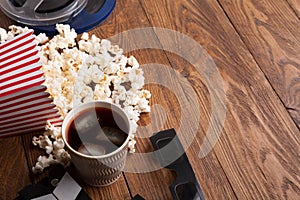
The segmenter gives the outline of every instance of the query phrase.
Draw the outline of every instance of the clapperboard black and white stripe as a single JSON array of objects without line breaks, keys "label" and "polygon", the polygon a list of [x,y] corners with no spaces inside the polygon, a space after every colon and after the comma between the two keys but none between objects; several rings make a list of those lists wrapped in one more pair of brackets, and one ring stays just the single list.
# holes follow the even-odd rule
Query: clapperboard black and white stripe
[{"label": "clapperboard black and white stripe", "polygon": [[[81,190],[82,192],[82,189],[74,179],[67,173],[62,177],[62,178],[52,193],[32,199],[33,200],[80,200],[91,199],[85,195],[82,195]],[[78,195],[81,194],[80,196]]]},{"label": "clapperboard black and white stripe", "polygon": [[19,197],[15,200],[91,200],[91,198],[86,194],[82,188],[70,175],[62,166],[57,166],[50,170],[49,176],[45,178],[36,184],[31,185],[27,186],[19,192]]}]

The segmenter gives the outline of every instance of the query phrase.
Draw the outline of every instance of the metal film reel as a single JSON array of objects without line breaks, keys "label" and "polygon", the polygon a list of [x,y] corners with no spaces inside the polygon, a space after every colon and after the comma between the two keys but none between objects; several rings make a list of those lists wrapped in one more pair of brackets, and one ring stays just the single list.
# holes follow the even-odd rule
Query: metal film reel
[{"label": "metal film reel", "polygon": [[89,30],[98,25],[103,21],[110,15],[114,8],[117,0],[0,0],[0,7],[3,12],[9,17],[19,23],[30,27],[34,29],[38,32],[44,32],[49,35],[55,34],[55,24],[60,23],[71,24],[69,25],[79,33]]}]

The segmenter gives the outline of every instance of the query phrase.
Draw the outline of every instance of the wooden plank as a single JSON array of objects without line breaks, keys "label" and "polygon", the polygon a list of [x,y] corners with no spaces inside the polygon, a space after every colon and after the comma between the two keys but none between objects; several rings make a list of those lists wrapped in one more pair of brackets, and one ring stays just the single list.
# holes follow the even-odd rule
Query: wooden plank
[{"label": "wooden plank", "polygon": [[9,137],[11,138],[0,139],[0,153],[1,151],[0,161],[1,165],[0,170],[0,183],[1,181],[0,190],[0,198],[4,200],[7,199],[13,199],[18,196],[17,192],[30,183],[30,179],[29,172],[23,147],[22,138],[20,137]]},{"label": "wooden plank", "polygon": [[130,194],[129,193],[128,188],[125,181],[124,176],[121,176],[119,180],[118,181],[109,186],[98,188],[96,187],[84,186],[84,190],[88,193],[92,200],[93,199],[113,199],[117,200],[119,199],[130,200],[131,198]]},{"label": "wooden plank", "polygon": [[35,147],[32,143],[32,140],[33,136],[37,136],[43,133],[41,132],[35,132],[37,133],[33,133],[20,136],[21,137],[23,138],[24,143],[24,147],[25,153],[28,159],[28,163],[31,180],[34,182],[32,183],[36,183],[38,182],[44,178],[49,175],[49,168],[47,169],[46,167],[45,172],[44,172],[40,174],[35,174],[32,172],[32,168],[35,164],[37,161],[38,156],[43,155],[47,155],[45,151],[36,146]]},{"label": "wooden plank", "polygon": [[[164,170],[147,173],[124,173],[132,196],[139,194],[146,199],[172,199],[171,194],[168,188],[175,176],[167,170]],[[102,38],[112,38],[117,33],[121,33],[136,28],[149,25],[145,14],[141,8],[139,2],[135,0],[131,0],[129,1],[119,1],[114,12],[117,16],[112,18],[118,20],[113,23],[108,21],[96,30],[94,30],[96,35],[100,36]],[[140,63],[140,64],[149,63],[148,59],[144,58],[152,58],[152,61],[156,62],[160,61],[161,64],[168,64],[167,58],[161,55],[164,52],[154,51],[149,52],[141,50],[137,50],[126,54],[129,55],[134,55]],[[151,100],[151,106],[158,102],[167,102],[164,98],[160,98],[161,93],[161,88],[154,86],[150,86],[146,87],[151,91],[153,97]],[[138,152],[148,152],[150,143],[148,139],[138,139],[136,147]],[[145,115],[140,119],[146,124],[149,124],[149,116]],[[118,40],[113,43],[122,43],[122,41]],[[136,41],[131,41],[126,46],[130,45]],[[141,38],[136,38],[137,41],[141,41]],[[161,118],[157,116],[154,120]],[[119,12],[117,11],[122,9],[123,11]],[[114,25],[118,23],[118,27]],[[147,73],[144,74],[147,78]],[[130,164],[127,160],[127,165]],[[132,162],[136,163],[136,160]],[[161,177],[165,177],[162,180]]]},{"label": "wooden plank", "polygon": [[0,12],[0,20],[1,18],[0,23],[0,28],[4,28],[4,29],[8,30],[8,28],[9,26],[14,24],[14,22],[10,19],[1,11]]},{"label": "wooden plank", "polygon": [[290,5],[291,7],[294,11],[298,17],[299,19],[300,17],[300,2],[297,0],[287,0],[287,1]]},{"label": "wooden plank", "polygon": [[[169,88],[158,84],[147,84],[146,88],[150,90],[152,94],[151,103],[153,109],[150,115],[143,116],[140,121],[141,125],[146,126],[138,130],[137,134],[138,140],[136,147],[138,153],[145,152],[151,152],[152,149],[148,139],[143,137],[149,137],[152,133],[169,128],[175,128],[177,131],[180,124],[181,116],[179,101],[184,101],[175,97],[173,90],[172,92]],[[141,6],[137,0],[129,0],[127,1],[118,1],[112,18],[91,32],[102,38],[110,38],[119,33],[137,28],[145,28],[151,26]],[[196,175],[204,191],[206,197],[213,199],[221,199],[225,197],[233,200],[235,196],[225,174],[214,153],[210,153],[205,159],[197,160],[197,171]],[[130,190],[133,196],[139,194],[146,199],[171,199],[171,194],[168,188],[170,183],[174,180],[174,174],[167,170],[152,171],[147,173],[125,173]],[[157,63],[166,67],[167,71],[172,68],[164,51],[152,49],[138,49],[126,54],[128,55],[134,55],[141,64]],[[167,80],[176,86],[176,76],[170,72],[164,73],[150,66],[143,68],[145,72],[146,82],[150,80],[156,80],[156,83],[166,83]],[[113,41],[130,49],[136,46],[147,46],[149,34],[149,30],[140,30],[139,34],[127,38],[123,41],[117,37]],[[201,115],[201,120],[200,129],[196,137],[200,137],[191,146],[188,152],[189,156],[198,156],[199,149],[203,139],[205,131],[208,127],[210,115]],[[202,104],[199,109],[199,113],[209,113],[210,108],[209,95],[200,91],[198,97]],[[183,98],[188,102],[188,95],[184,89],[184,83],[178,83],[180,86],[175,88],[177,94]],[[205,90],[205,85],[201,81],[202,78],[197,78],[197,83],[195,80],[194,87],[203,87]],[[132,163],[138,166],[146,160],[141,159]],[[158,40],[150,40],[156,46],[161,46]],[[194,112],[192,106],[187,111]],[[139,42],[144,44],[135,44]],[[181,135],[181,138],[185,135]]]},{"label": "wooden plank", "polygon": [[230,1],[219,0],[231,21],[241,37],[249,49],[255,60],[261,68],[279,96],[282,100],[285,106],[290,113],[296,124],[300,127],[300,104],[299,98],[300,80],[299,76],[300,72],[300,58],[299,54],[300,50],[300,21],[289,6],[286,1],[254,1]]},{"label": "wooden plank", "polygon": [[[238,199],[261,199],[265,198],[280,199],[286,198],[295,199],[300,195],[300,186],[298,177],[300,162],[299,158],[300,150],[299,131],[293,122],[271,86],[266,79],[264,75],[226,16],[222,9],[216,1],[173,1],[169,0],[161,1],[151,1],[141,0],[142,5],[152,26],[168,28],[179,31],[191,37],[201,44],[213,58],[221,75],[225,81],[227,101],[227,110],[226,121],[223,133],[214,149],[218,159]],[[177,67],[191,82],[201,78],[183,65],[171,55],[167,55],[173,65]],[[195,170],[199,174],[199,159],[195,156],[190,156]],[[160,37],[160,41],[164,44],[175,42],[177,38],[168,38]],[[275,59],[279,58],[280,54],[275,54]],[[289,48],[290,52],[294,52],[293,48]],[[240,9],[234,8],[232,12]],[[242,23],[245,27],[248,24]],[[217,174],[211,177],[216,178]]]},{"label": "wooden plank", "polygon": [[[260,71],[232,28],[219,6],[214,2],[197,2],[193,1],[184,3],[169,1],[162,5],[163,2],[152,2],[143,1],[143,7],[153,25],[176,29],[192,37],[202,44],[214,58],[228,86],[228,120],[220,141],[212,153],[203,159],[198,159],[197,154],[206,129],[207,116],[203,116],[197,140],[192,144],[188,154],[205,194],[208,199],[233,198],[235,197],[226,179],[227,177],[239,198],[255,198],[259,199],[265,197],[273,198],[296,197],[299,186],[294,174],[299,174],[299,162],[297,158],[299,143],[299,133],[288,117],[278,99],[268,84]],[[122,31],[143,26],[149,26],[147,19],[141,15],[139,5],[134,1],[121,1],[117,6],[112,18],[102,25],[103,29],[91,31],[99,35],[105,33],[108,37]],[[160,196],[169,197],[169,194],[162,194],[162,189],[153,197],[151,188],[159,187],[156,184],[163,176],[166,180],[163,186],[168,184],[172,177],[164,172],[160,172],[154,176],[131,174],[126,175],[133,194],[141,192],[147,196],[158,199]],[[174,69],[187,77],[197,90],[198,95],[203,104],[203,111],[209,111],[209,95],[206,90],[204,82],[202,87],[199,82],[202,78],[192,72],[192,68],[187,67],[180,61],[168,55]],[[144,58],[146,63],[154,58],[164,64],[169,64],[166,58],[159,59],[160,53],[151,53],[146,54],[141,54],[138,60]],[[169,100],[170,92],[157,97],[157,102]],[[169,120],[164,128],[177,126],[177,120]],[[159,95],[160,88],[149,86],[155,95]],[[91,190],[95,198],[100,190]],[[173,105],[166,104],[166,109],[172,109]],[[145,142],[145,150],[149,149],[149,144]],[[159,115],[159,119],[163,119],[164,115]],[[171,103],[177,102],[172,98]],[[179,116],[176,110],[175,117]],[[152,129],[147,133],[152,133]]]},{"label": "wooden plank", "polygon": [[[181,88],[175,88],[176,92],[167,87],[163,87],[160,85],[151,84],[146,87],[152,92],[151,105],[160,105],[157,107],[153,106],[152,108],[150,120],[142,118],[140,124],[147,127],[138,130],[138,137],[140,137],[137,141],[137,152],[140,153],[150,152],[153,150],[148,140],[142,137],[149,136],[158,131],[173,128],[177,131],[181,125],[181,121],[184,119],[192,119],[195,117],[182,114],[182,109],[186,109],[186,114],[192,114],[194,107],[187,105],[186,107],[182,107],[180,103],[186,95]],[[203,114],[201,117],[201,123],[199,126],[199,131],[196,135],[195,141],[191,144],[187,152],[186,152],[190,159],[190,162],[193,164],[196,175],[204,193],[207,199],[218,199],[222,198],[235,199],[235,196],[224,172],[214,153],[209,154],[205,159],[192,159],[193,157],[198,158],[199,149],[203,141],[205,130],[207,130],[209,122],[209,116]],[[168,188],[171,183],[176,177],[176,175],[171,174],[169,170],[164,170],[154,171],[147,173],[127,173],[126,176],[133,196],[138,193],[147,199],[172,199],[171,194]],[[146,68],[145,73],[146,78],[153,80],[158,80],[157,83],[162,83],[166,80],[179,80],[172,75],[158,69]],[[163,60],[157,59],[162,56],[156,50],[147,51],[147,56],[141,56],[144,54],[135,54],[141,63],[150,63],[154,61],[161,64],[164,63]],[[209,113],[209,106],[200,106],[199,113]],[[184,135],[179,135],[180,140],[184,143],[184,137],[187,137],[192,134],[191,130]],[[139,163],[147,162],[147,159],[141,159],[133,163],[138,162],[137,166],[142,165]],[[202,100],[203,105],[210,104],[209,100],[204,101],[205,97]],[[165,66],[170,65],[165,63]]]},{"label": "wooden plank", "polygon": [[[88,186],[77,179],[76,174],[74,174],[72,169],[68,169],[72,175],[74,179],[78,181],[83,188],[89,195],[92,199],[98,199],[96,198],[105,199],[130,199],[130,195],[127,188],[126,183],[123,176],[114,184],[108,187],[104,187],[100,189],[96,187],[92,187]],[[27,164],[31,167],[34,166],[39,155],[46,155],[45,151],[41,150],[40,148],[33,145],[31,141],[33,136],[36,135],[42,134],[42,131],[41,133],[37,133],[29,134],[23,136],[24,140],[24,146],[26,150],[27,155],[29,159],[29,163]],[[34,184],[49,175],[49,171],[54,167],[50,167],[45,169],[46,170],[42,173],[34,174],[30,171]]]}]

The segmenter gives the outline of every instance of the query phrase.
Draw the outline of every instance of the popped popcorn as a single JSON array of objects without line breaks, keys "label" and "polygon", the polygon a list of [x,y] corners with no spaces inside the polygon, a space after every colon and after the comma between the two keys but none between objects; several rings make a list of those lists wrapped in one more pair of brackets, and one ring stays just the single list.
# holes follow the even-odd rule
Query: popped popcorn
[{"label": "popped popcorn", "polygon": [[10,37],[6,30],[2,28],[0,28],[0,43],[3,43],[9,39]]},{"label": "popped popcorn", "polygon": [[30,31],[31,30],[27,27],[23,27],[25,28],[19,26],[13,25],[12,24],[9,28],[11,33],[14,35],[16,35]]},{"label": "popped popcorn", "polygon": [[47,135],[43,135],[42,137],[42,135],[38,137],[34,136],[32,142],[35,146],[38,145],[39,145],[40,148],[45,149],[47,154],[50,154],[51,153],[53,149],[52,142]]},{"label": "popped popcorn", "polygon": [[38,173],[43,172],[43,170],[51,165],[56,164],[60,164],[66,167],[67,166],[70,164],[70,156],[64,149],[60,149],[57,154],[49,154],[49,156],[39,156],[37,160],[37,162],[34,167],[32,167],[33,174],[34,173]]},{"label": "popped popcorn", "polygon": [[40,148],[45,149],[46,153],[50,156],[39,156],[35,165],[35,166],[31,168],[34,173],[43,172],[44,168],[45,168],[53,164],[60,164],[64,166],[68,166],[70,163],[70,156],[68,152],[64,149],[65,144],[61,137],[61,127],[57,127],[53,126],[48,120],[46,127],[46,132],[38,137],[34,136],[32,142],[35,146],[39,145]]},{"label": "popped popcorn", "polygon": [[46,35],[45,33],[40,33],[40,34],[36,36],[36,40],[37,44],[44,44],[49,41],[49,39]]},{"label": "popped popcorn", "polygon": [[[148,99],[150,98],[150,92],[142,89],[144,82],[143,72],[136,59],[132,56],[128,58],[123,55],[123,50],[116,45],[112,45],[110,41],[103,39],[102,41],[94,35],[91,36],[87,33],[83,33],[77,45],[75,40],[77,35],[76,32],[67,25],[57,25],[59,35],[55,36],[41,47],[43,65],[42,69],[45,74],[45,85],[52,98],[54,103],[63,117],[76,105],[80,103],[96,100],[104,100],[119,104],[124,108],[131,107],[126,109],[134,124],[138,121],[141,112],[149,112],[150,110]],[[123,84],[130,85],[126,89]]]},{"label": "popped popcorn", "polygon": [[[151,93],[147,90],[143,90],[144,82],[144,77],[143,72],[137,60],[132,55],[128,58],[123,55],[123,50],[117,45],[113,45],[109,40],[101,39],[94,35],[83,33],[77,42],[77,33],[67,25],[59,24],[55,26],[59,34],[50,39],[44,34],[40,34],[36,36],[36,40],[39,44],[40,55],[45,81],[43,85],[47,86],[47,90],[62,118],[75,106],[82,103],[97,100],[101,100],[111,102],[119,105],[123,108],[130,118],[130,122],[135,133],[138,126],[138,121],[142,112],[150,112],[149,100]],[[53,126],[50,122],[47,122],[45,133],[41,136],[33,138],[33,144],[45,150],[49,156],[41,156],[37,159],[37,163],[33,168],[34,173],[41,172],[47,167],[53,164],[59,163],[67,166],[70,161],[70,155],[64,149],[64,143],[61,137],[61,128]],[[11,38],[17,35],[31,30],[26,27],[10,26],[8,32],[0,27],[0,44]],[[128,147],[130,152],[134,154],[136,142],[132,134]]]}]

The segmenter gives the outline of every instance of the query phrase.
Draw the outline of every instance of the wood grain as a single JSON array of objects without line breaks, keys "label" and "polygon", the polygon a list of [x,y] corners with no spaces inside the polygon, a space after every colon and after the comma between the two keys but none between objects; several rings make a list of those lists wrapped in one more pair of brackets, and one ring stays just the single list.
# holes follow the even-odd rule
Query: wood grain
[{"label": "wood grain", "polygon": [[229,2],[228,1],[220,0],[220,2],[225,11],[244,42],[249,49],[255,60],[261,68],[276,92],[282,100],[285,106],[290,113],[296,124],[300,127],[300,70],[300,58],[299,54],[300,50],[300,21],[286,1],[258,1],[254,0],[250,1],[242,1],[238,0]]},{"label": "wood grain", "polygon": [[291,7],[294,11],[300,20],[300,2],[297,0],[287,0],[287,1],[290,5]]},{"label": "wood grain", "polygon": [[[299,179],[300,169],[300,132],[288,113],[292,114],[296,124],[299,111],[299,39],[299,19],[296,15],[299,5],[296,0],[278,1],[238,0],[232,1],[218,0],[182,0],[178,1],[168,0],[126,0],[118,1],[112,15],[100,26],[89,32],[103,38],[110,38],[115,35],[135,28],[160,27],[178,31],[195,40],[212,58],[225,85],[227,114],[224,128],[218,142],[207,156],[199,158],[199,153],[210,126],[214,131],[211,138],[218,137],[218,120],[211,122],[213,108],[218,110],[222,107],[212,107],[212,95],[210,91],[210,83],[202,74],[197,72],[197,67],[183,58],[173,53],[161,50],[172,44],[176,45],[180,38],[166,37],[153,28],[151,32],[143,30],[133,38],[115,38],[114,42],[126,45],[129,50],[142,44],[146,46],[150,37],[155,36],[156,40],[151,40],[151,45],[158,46],[158,49],[137,49],[126,54],[135,56],[144,67],[146,81],[155,80],[145,86],[153,93],[151,99],[152,113],[141,116],[137,152],[152,152],[148,138],[153,132],[173,127],[178,131],[183,120],[186,126],[200,120],[195,134],[192,126],[187,126],[179,136],[184,145],[191,136],[193,140],[186,152],[189,158],[206,199],[297,199],[300,195],[300,183]],[[16,192],[31,181],[36,182],[47,175],[47,169],[44,175],[29,175],[25,157],[27,155],[29,168],[31,168],[40,154],[44,152],[31,145],[32,134],[0,140],[1,155],[0,161],[6,165],[0,167],[0,180],[3,184],[0,188],[0,198],[14,199]],[[171,195],[167,187],[175,179],[175,174],[164,169],[145,173],[127,173],[113,185],[103,188],[83,187],[93,199],[129,199],[136,194],[140,194],[147,199],[170,199]],[[14,23],[0,12],[0,26],[5,28]],[[145,160],[128,163],[136,167],[140,166]],[[11,186],[7,184],[17,178],[19,180]],[[24,150],[18,148],[23,138]],[[217,102],[222,94],[216,91]],[[221,80],[211,79],[214,83]],[[12,171],[10,166],[17,170]]]},{"label": "wood grain", "polygon": [[[140,137],[150,136],[154,133],[166,129],[173,128],[178,132],[179,126],[186,131],[184,135],[177,135],[184,144],[186,137],[194,137],[194,140],[186,152],[191,162],[195,166],[194,170],[200,184],[207,199],[218,199],[222,198],[235,199],[235,195],[227,181],[227,178],[214,153],[209,154],[206,158],[201,160],[197,159],[193,159],[193,157],[198,157],[199,150],[207,129],[210,115],[203,114],[210,112],[210,106],[199,106],[199,110],[195,111],[195,107],[193,107],[191,102],[188,102],[188,96],[182,88],[178,87],[172,87],[171,84],[167,84],[168,81],[172,82],[180,79],[172,74],[158,68],[152,70],[150,67],[144,69],[146,78],[162,84],[151,84],[146,86],[152,93],[151,101],[152,109],[149,120],[142,118],[141,125],[146,127],[138,129],[137,136]],[[167,170],[160,170],[149,173],[136,174],[128,173],[126,175],[132,194],[140,194],[147,199],[171,199],[170,193],[168,186],[176,177],[168,175]],[[142,57],[143,54],[136,54],[139,61],[143,64],[155,62],[160,64],[164,63],[160,55],[156,50],[147,50],[147,56]],[[181,123],[186,123],[186,120],[193,120],[197,117],[192,116],[195,113],[201,113],[199,128],[198,132],[193,136],[193,130],[188,127],[183,128]],[[137,139],[137,152],[151,152],[152,148],[147,139]],[[198,100],[204,105],[210,105],[209,99],[206,94]],[[197,84],[193,85],[196,87],[202,85],[203,90],[206,90],[205,86],[198,80]],[[147,161],[142,159],[131,163],[142,163]],[[183,108],[179,103],[187,102]],[[165,63],[165,67],[171,67],[169,63]],[[183,113],[182,109],[185,109],[185,113]],[[138,188],[133,186],[139,185]],[[164,88],[162,85],[166,85]],[[215,177],[215,179],[210,178]]]},{"label": "wood grain", "polygon": [[38,182],[44,178],[49,175],[49,170],[52,168],[46,168],[44,172],[42,173],[34,174],[32,171],[32,167],[35,166],[36,161],[37,163],[37,158],[41,155],[45,155],[47,156],[46,152],[38,147],[39,146],[35,146],[32,144],[32,140],[33,136],[37,136],[43,133],[44,132],[37,132],[29,134],[28,134],[21,136],[23,138],[24,144],[24,152],[26,155],[28,159],[29,172],[31,179],[33,183],[37,183]]},{"label": "wood grain", "polygon": [[[225,127],[218,144],[214,147],[214,151],[238,199],[262,199],[266,198],[277,199],[282,199],[286,198],[295,199],[300,195],[300,185],[298,176],[300,163],[299,156],[300,151],[299,131],[289,116],[278,97],[251,55],[219,5],[217,1],[173,1],[169,0],[161,1],[149,1],[141,0],[141,4],[146,11],[148,18],[153,26],[164,27],[174,29],[191,37],[200,43],[213,58],[227,86],[227,114]],[[173,65],[185,71],[185,67],[174,57],[167,55]],[[189,80],[200,79],[199,75],[187,72]],[[159,40],[166,44],[176,40],[174,38],[163,38]],[[193,155],[194,169],[200,169],[196,166],[200,161]],[[293,30],[298,26],[286,28]],[[247,21],[241,23],[247,27]],[[290,52],[296,52],[291,47]],[[293,21],[295,16],[291,16]]]},{"label": "wood grain", "polygon": [[4,200],[6,199],[8,200],[16,198],[18,196],[17,192],[30,183],[30,178],[25,154],[21,137],[13,137],[11,138],[0,139],[0,150],[1,154],[0,159],[0,183],[1,181],[0,190],[0,199]]},{"label": "wood grain", "polygon": [[[184,98],[187,103],[190,95],[186,93],[184,83],[178,84],[180,85],[174,89],[179,96],[174,95],[174,92],[168,88],[158,84],[150,84],[146,86],[152,92],[151,105],[154,106],[158,105],[157,109],[153,109],[150,117],[141,119],[146,127],[138,131],[138,137],[149,137],[153,133],[164,129],[173,128],[178,129],[182,117],[187,118],[190,116],[181,116],[180,106],[178,105],[179,101],[183,101],[179,97]],[[104,38],[109,38],[118,33],[136,28],[147,27],[151,26],[141,6],[137,0],[132,0],[128,1],[119,1],[114,16],[92,32]],[[235,196],[223,170],[213,152],[206,159],[200,160],[195,160],[197,164],[196,174],[206,196],[215,199],[227,198],[234,199]],[[155,171],[156,172],[138,174],[136,173],[126,173],[126,178],[132,195],[139,194],[148,199],[170,199],[171,197],[168,187],[170,183],[174,178],[173,174],[165,170]],[[162,65],[171,70],[170,62],[163,51],[152,49],[142,50],[141,49],[128,53],[128,55],[134,55],[141,64],[157,63]],[[156,80],[155,83],[168,84],[169,81],[174,84],[177,79],[173,73],[163,73],[153,66],[153,70],[150,66],[144,68],[146,80]],[[113,41],[130,49],[136,46],[144,46],[148,42],[145,38],[150,38],[148,31],[140,30],[140,32],[132,38],[128,37],[126,41],[118,40]],[[200,126],[200,130],[197,134],[198,139],[193,144],[191,148],[188,152],[188,156],[197,156],[199,151],[199,147],[203,140],[205,131],[208,125],[209,115],[200,115],[203,120]],[[202,104],[198,113],[209,113],[210,108],[207,93],[203,92],[204,96],[199,97]],[[151,152],[151,146],[147,139],[138,139],[137,148],[139,152]],[[200,82],[195,82],[195,87],[201,87],[205,90],[205,85]],[[190,129],[185,136],[181,134],[181,140],[190,135],[194,134]],[[155,45],[160,47],[159,40],[151,40],[152,43],[159,43]],[[194,114],[193,106],[186,109]],[[134,44],[138,41],[145,44]],[[139,17],[131,17],[131,13]],[[139,163],[145,162],[145,160],[140,160]],[[201,82],[201,78],[196,80]],[[118,12],[119,8],[123,11]],[[145,11],[148,14],[152,12]],[[163,11],[159,14],[165,14]],[[164,16],[160,19],[163,20]],[[210,178],[215,177],[216,179]]]},{"label": "wood grain", "polygon": [[120,199],[129,200],[131,199],[131,197],[129,193],[128,188],[125,181],[124,176],[121,176],[119,180],[113,184],[109,186],[97,188],[96,187],[84,186],[84,190],[88,193],[92,200],[93,199],[99,199],[99,200],[103,199],[120,200]]},{"label": "wood grain", "polygon": [[10,19],[0,10],[0,27],[5,29],[8,30],[9,26],[15,24],[15,22],[14,22]]}]

